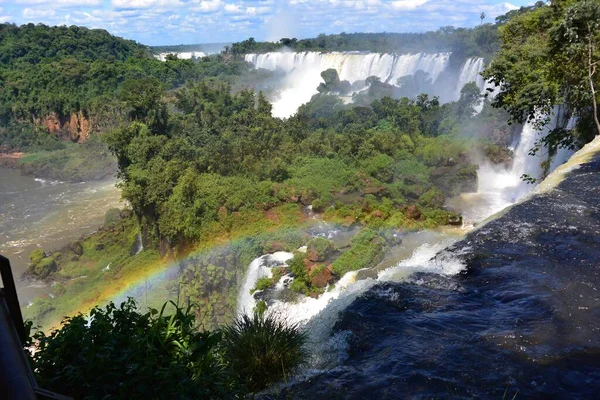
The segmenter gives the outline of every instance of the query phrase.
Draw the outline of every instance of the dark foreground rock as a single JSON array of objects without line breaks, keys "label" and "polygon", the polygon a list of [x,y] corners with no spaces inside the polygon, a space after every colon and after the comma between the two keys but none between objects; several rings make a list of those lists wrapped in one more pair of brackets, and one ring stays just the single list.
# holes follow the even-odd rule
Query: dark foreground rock
[{"label": "dark foreground rock", "polygon": [[353,302],[341,315],[333,331],[350,331],[348,358],[338,367],[291,386],[279,394],[280,398],[332,399],[437,398],[464,399],[600,399],[600,153],[589,156],[576,168],[566,173],[562,182],[513,207],[501,216],[468,235],[438,257],[440,263],[447,256],[461,257],[467,266],[464,273],[451,277],[423,274],[415,276],[408,282],[377,285]]}]

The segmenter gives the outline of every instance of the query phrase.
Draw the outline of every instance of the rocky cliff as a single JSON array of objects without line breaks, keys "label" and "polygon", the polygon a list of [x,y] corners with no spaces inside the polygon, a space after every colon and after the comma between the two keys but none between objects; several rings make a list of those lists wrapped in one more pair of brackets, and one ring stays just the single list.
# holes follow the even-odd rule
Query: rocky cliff
[{"label": "rocky cliff", "polygon": [[91,121],[80,111],[76,113],[72,113],[66,117],[61,117],[57,114],[53,113],[43,118],[37,119],[34,122],[39,125],[46,127],[51,134],[55,135],[64,140],[70,140],[79,143],[83,142],[89,138],[91,131]]}]

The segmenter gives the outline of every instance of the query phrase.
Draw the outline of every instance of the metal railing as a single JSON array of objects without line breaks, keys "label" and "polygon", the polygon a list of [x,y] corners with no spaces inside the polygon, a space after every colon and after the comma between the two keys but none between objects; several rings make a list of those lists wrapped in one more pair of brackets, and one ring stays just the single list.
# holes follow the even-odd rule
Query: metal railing
[{"label": "metal railing", "polygon": [[0,398],[20,400],[31,399],[52,399],[63,400],[69,398],[38,387],[32,370],[25,353],[24,346],[28,339],[19,303],[14,279],[9,260],[0,255],[0,274],[3,286],[0,290]]}]

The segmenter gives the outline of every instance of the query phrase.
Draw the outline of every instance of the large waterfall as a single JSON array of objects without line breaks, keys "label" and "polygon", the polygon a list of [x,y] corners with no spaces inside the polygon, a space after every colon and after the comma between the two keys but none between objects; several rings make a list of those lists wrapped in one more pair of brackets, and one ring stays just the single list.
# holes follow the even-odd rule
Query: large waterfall
[{"label": "large waterfall", "polygon": [[484,67],[484,60],[480,58],[468,58],[458,72],[450,71],[450,53],[386,54],[375,53],[337,52],[326,53],[310,52],[273,52],[262,54],[247,54],[244,59],[256,67],[274,71],[280,70],[286,73],[278,98],[273,99],[273,115],[279,117],[288,117],[297,111],[299,106],[309,101],[313,95],[318,93],[317,88],[322,81],[320,73],[328,69],[336,69],[341,80],[346,80],[353,84],[360,82],[371,76],[375,76],[385,83],[396,84],[399,78],[413,75],[418,71],[424,71],[435,87],[435,92],[430,94],[439,96],[444,101],[453,101],[459,98],[461,89],[466,83],[474,81],[483,91],[485,83],[480,75]]}]

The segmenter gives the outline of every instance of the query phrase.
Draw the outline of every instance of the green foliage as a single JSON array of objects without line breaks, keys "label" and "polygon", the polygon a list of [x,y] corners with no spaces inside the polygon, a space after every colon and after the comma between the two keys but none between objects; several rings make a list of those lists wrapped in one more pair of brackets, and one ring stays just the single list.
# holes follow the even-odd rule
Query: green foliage
[{"label": "green foliage", "polygon": [[259,279],[258,280],[254,288],[255,289],[251,289],[251,293],[253,293],[257,291],[261,291],[266,289],[271,286],[272,282],[271,278],[265,277]]},{"label": "green foliage", "polygon": [[333,270],[337,275],[342,276],[347,272],[375,266],[382,258],[385,241],[375,230],[365,229],[355,236],[351,242],[351,247],[340,256],[333,264]]},{"label": "green foliage", "polygon": [[310,240],[307,244],[307,248],[308,254],[312,257],[314,257],[315,261],[325,261],[331,254],[335,249],[332,241],[322,237],[315,237]]},{"label": "green foliage", "polygon": [[46,278],[57,270],[58,268],[56,261],[61,255],[61,253],[57,252],[51,255],[46,255],[42,249],[35,249],[30,255],[30,262],[29,267],[27,272],[32,275],[38,278]]},{"label": "green foliage", "polygon": [[253,317],[246,315],[241,316],[230,326],[223,329],[223,337],[222,341],[223,357],[246,385],[252,393],[265,388],[270,384],[286,378],[298,367],[307,362],[308,354],[305,349],[306,335],[300,331],[300,327],[296,324],[287,321],[278,316],[267,314],[256,313]]},{"label": "green foliage", "polygon": [[385,53],[416,53],[425,51],[432,52],[439,52],[444,51],[456,53],[459,57],[484,56],[488,57],[498,48],[498,41],[497,26],[490,24],[483,24],[470,30],[466,28],[443,27],[436,31],[420,33],[344,33],[328,35],[322,34],[315,38],[297,40],[296,38],[283,38],[278,42],[258,42],[252,38],[233,44],[229,50],[234,54],[240,54],[275,51],[279,51],[283,46],[288,47],[296,51],[365,51]]},{"label": "green foliage", "polygon": [[[32,123],[18,122],[13,121],[4,127],[0,126],[0,149],[11,151],[47,151],[60,150],[65,148],[65,144],[56,137],[49,134],[46,130],[36,126]],[[0,114],[0,121],[4,121],[8,120],[8,115],[4,117]]]},{"label": "green foliage", "polygon": [[310,280],[305,262],[306,258],[306,254],[304,253],[297,252],[292,259],[287,262],[289,269],[293,275],[294,279],[290,288],[292,290],[299,293],[307,293],[311,285]]},{"label": "green foliage", "polygon": [[[528,120],[540,127],[549,123],[553,106],[565,104],[577,118],[577,130],[555,129],[542,140],[553,154],[557,148],[581,145],[592,139],[594,130],[600,134],[600,124],[593,123],[597,112],[598,93],[593,94],[600,83],[600,75],[592,73],[600,55],[597,49],[600,44],[600,26],[598,22],[600,11],[597,1],[571,1],[561,0],[546,4],[542,2],[509,14],[500,28],[501,47],[497,56],[483,74],[484,78],[492,80],[501,89],[493,102],[494,106],[504,108],[510,115],[512,121],[523,123]],[[543,146],[537,146],[533,150],[538,149]]]},{"label": "green foliage", "polygon": [[30,264],[35,265],[39,264],[46,255],[42,249],[39,248],[32,251],[29,257],[30,259]]},{"label": "green foliage", "polygon": [[112,225],[116,223],[120,220],[121,216],[121,210],[117,208],[111,208],[105,213],[104,220],[104,226],[108,226]]},{"label": "green foliage", "polygon": [[111,303],[103,309],[97,307],[92,310],[89,317],[80,314],[65,319],[61,328],[47,335],[40,331],[33,336],[38,350],[32,355],[37,382],[45,388],[79,399],[92,399],[108,397],[138,399],[158,396],[162,398],[212,398],[227,395],[233,397],[236,391],[235,381],[220,360],[216,349],[221,334],[198,331],[189,307],[185,309],[175,305],[170,315],[166,314],[168,303],[159,311],[152,309],[144,314],[138,312],[134,301],[130,298],[118,307]]}]

